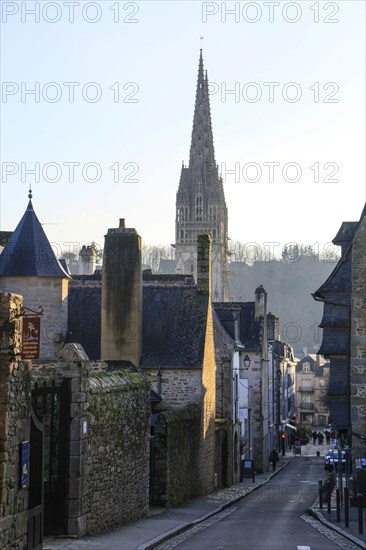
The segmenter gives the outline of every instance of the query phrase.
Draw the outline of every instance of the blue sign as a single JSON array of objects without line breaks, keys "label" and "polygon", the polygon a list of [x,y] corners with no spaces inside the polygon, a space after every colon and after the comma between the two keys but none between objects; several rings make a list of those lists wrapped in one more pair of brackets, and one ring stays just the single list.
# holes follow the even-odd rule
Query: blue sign
[{"label": "blue sign", "polygon": [[21,443],[21,488],[27,488],[29,485],[29,442],[27,441]]}]

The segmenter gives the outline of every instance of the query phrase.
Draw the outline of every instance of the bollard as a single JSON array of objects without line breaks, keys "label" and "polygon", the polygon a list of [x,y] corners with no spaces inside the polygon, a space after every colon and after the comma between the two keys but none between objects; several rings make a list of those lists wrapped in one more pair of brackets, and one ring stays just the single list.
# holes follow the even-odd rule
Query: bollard
[{"label": "bollard", "polygon": [[340,490],[338,487],[336,490],[336,520],[338,524],[340,521]]},{"label": "bollard", "polygon": [[358,530],[359,534],[363,534],[363,514],[362,503],[363,495],[360,493],[358,493],[357,496],[358,516]]},{"label": "bollard", "polygon": [[344,495],[345,513],[345,527],[348,528],[349,526],[349,489],[350,488],[346,487],[344,489]]},{"label": "bollard", "polygon": [[323,503],[322,486],[322,480],[319,480],[319,508],[322,509],[323,507]]},{"label": "bollard", "polygon": [[329,481],[326,482],[327,490],[327,510],[330,515],[331,512],[331,482]]}]

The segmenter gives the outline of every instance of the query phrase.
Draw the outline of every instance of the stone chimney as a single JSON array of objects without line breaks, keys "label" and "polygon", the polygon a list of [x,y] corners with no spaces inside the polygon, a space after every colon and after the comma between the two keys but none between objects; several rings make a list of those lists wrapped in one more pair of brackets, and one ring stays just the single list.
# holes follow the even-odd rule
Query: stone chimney
[{"label": "stone chimney", "polygon": [[240,341],[240,313],[235,313],[233,317],[234,319],[234,329],[235,341]]},{"label": "stone chimney", "polygon": [[257,319],[260,317],[266,318],[267,308],[267,293],[262,285],[261,285],[255,289],[255,318]]},{"label": "stone chimney", "polygon": [[119,228],[109,229],[105,239],[103,262],[102,287],[101,352],[101,360],[123,360],[132,362],[138,368],[140,364],[142,341],[142,277],[141,254],[141,238],[134,228],[125,228],[124,219],[120,219]]},{"label": "stone chimney", "polygon": [[279,325],[279,318],[274,315],[273,313],[269,312],[267,316],[268,340],[271,341],[280,340]]},{"label": "stone chimney", "polygon": [[211,294],[211,255],[212,239],[208,234],[198,235],[197,244],[197,284],[198,290],[204,293]]},{"label": "stone chimney", "polygon": [[93,275],[96,267],[96,261],[97,255],[95,250],[93,246],[89,246],[83,245],[79,253],[79,272],[78,270],[79,275]]}]

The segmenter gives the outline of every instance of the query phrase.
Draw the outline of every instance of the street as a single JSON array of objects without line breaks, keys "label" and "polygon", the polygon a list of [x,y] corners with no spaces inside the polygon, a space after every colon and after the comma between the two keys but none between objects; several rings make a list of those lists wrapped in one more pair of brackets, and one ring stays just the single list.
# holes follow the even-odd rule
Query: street
[{"label": "street", "polygon": [[[332,541],[300,517],[307,515],[306,510],[317,498],[318,480],[324,478],[323,458],[302,456],[293,458],[285,469],[272,478],[269,482],[220,514],[220,518],[210,518],[205,525],[200,525],[159,546],[159,550],[175,548],[190,550],[195,549],[237,549],[260,550],[303,550],[334,549],[337,545],[337,537],[332,536]],[[350,543],[345,546],[343,541],[342,548],[351,548]]]}]

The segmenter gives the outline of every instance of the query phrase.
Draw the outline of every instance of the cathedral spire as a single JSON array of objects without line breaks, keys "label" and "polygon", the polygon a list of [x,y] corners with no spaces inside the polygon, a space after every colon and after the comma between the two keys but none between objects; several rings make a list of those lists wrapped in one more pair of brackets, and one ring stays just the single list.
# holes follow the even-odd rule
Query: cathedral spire
[{"label": "cathedral spire", "polygon": [[210,108],[208,81],[207,74],[204,70],[203,62],[202,49],[200,49],[200,53],[195,106],[190,153],[190,167],[206,164],[210,163],[211,166],[215,166],[215,159]]},{"label": "cathedral spire", "polygon": [[189,162],[188,166],[182,165],[176,201],[176,238],[175,242],[176,260],[176,268],[180,273],[191,274],[198,280],[197,263],[197,240],[201,234],[209,234],[212,238],[215,251],[212,262],[212,296],[215,301],[226,300],[228,295],[228,245],[228,217],[222,179],[219,175],[215,158],[209,96],[209,85],[207,73],[204,69],[202,47],[200,52],[195,104]]}]

